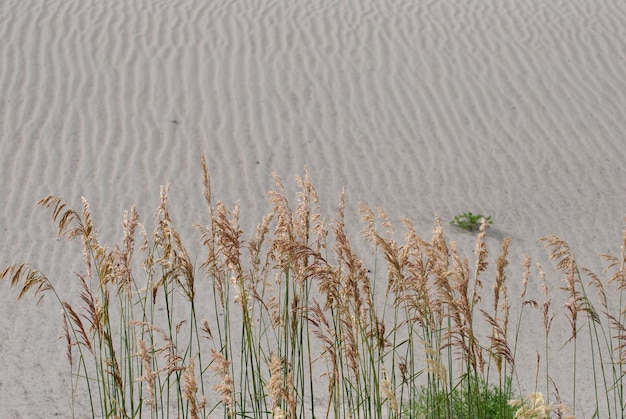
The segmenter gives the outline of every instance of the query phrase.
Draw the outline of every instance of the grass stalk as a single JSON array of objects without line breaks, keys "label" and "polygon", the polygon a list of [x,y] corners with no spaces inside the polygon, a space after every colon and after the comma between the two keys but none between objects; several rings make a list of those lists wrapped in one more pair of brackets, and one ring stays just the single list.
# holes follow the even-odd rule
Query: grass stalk
[{"label": "grass stalk", "polygon": [[[621,257],[606,257],[613,273],[607,282],[585,270],[597,292],[602,312],[596,312],[567,243],[554,236],[543,239],[566,283],[566,292],[548,289],[546,274],[538,267],[539,286],[543,292],[543,304],[525,296],[531,275],[529,257],[522,262],[522,292],[511,342],[509,335],[509,305],[507,293],[508,239],[504,240],[492,273],[486,239],[486,219],[477,236],[471,263],[455,243],[445,237],[441,222],[436,218],[431,241],[421,240],[410,220],[402,219],[405,236],[398,239],[391,220],[382,209],[375,212],[363,205],[360,210],[364,227],[363,238],[371,247],[372,273],[354,250],[344,224],[345,203],[341,195],[337,217],[326,229],[315,190],[307,174],[299,179],[296,209],[290,206],[283,183],[276,177],[277,189],[269,193],[273,212],[260,223],[256,236],[246,242],[239,226],[239,206],[230,211],[221,203],[213,204],[208,173],[203,159],[204,197],[208,206],[208,226],[197,226],[206,258],[197,270],[168,213],[167,187],[162,188],[154,232],[138,250],[143,259],[135,262],[133,236],[139,219],[133,209],[124,216],[124,241],[112,251],[98,242],[86,199],[77,211],[59,198],[47,197],[39,203],[51,211],[59,236],[82,241],[85,265],[78,295],[65,297],[46,276],[28,264],[12,264],[0,272],[0,279],[21,288],[18,299],[31,292],[39,299],[50,293],[62,307],[70,373],[70,415],[81,417],[76,400],[83,393],[91,416],[204,418],[221,414],[225,417],[351,417],[500,418],[531,417],[532,412],[559,417],[565,411],[552,378],[554,339],[550,332],[556,314],[551,311],[552,297],[566,299],[564,314],[571,327],[571,337],[565,344],[573,353],[571,412],[577,413],[578,351],[591,350],[596,415],[621,417],[624,412],[623,362],[626,358],[626,315],[620,298],[626,285],[626,232]],[[517,346],[526,327],[536,328],[525,314],[527,305],[542,311],[545,384],[539,385],[546,395],[535,393],[517,399],[512,389],[532,388],[516,371],[531,368]],[[493,308],[486,307],[483,284],[493,284]],[[585,322],[578,323],[578,313],[587,314]],[[554,388],[558,404],[549,402]],[[143,275],[136,272],[138,263],[143,262]],[[589,333],[579,334],[586,324]]]}]

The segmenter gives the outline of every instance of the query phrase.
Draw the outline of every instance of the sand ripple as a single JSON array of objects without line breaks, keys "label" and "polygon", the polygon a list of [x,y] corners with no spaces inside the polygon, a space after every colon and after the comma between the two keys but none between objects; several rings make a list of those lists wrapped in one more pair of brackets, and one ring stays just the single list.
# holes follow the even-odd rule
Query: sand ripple
[{"label": "sand ripple", "polygon": [[[29,258],[54,275],[80,269],[80,252],[73,254],[55,240],[46,215],[32,204],[51,192],[79,205],[81,195],[89,198],[106,242],[118,237],[121,212],[135,202],[146,219],[155,212],[159,185],[172,182],[172,212],[185,228],[205,216],[200,192],[199,157],[206,152],[217,197],[230,204],[240,199],[244,228],[250,229],[268,209],[265,192],[272,187],[271,172],[281,174],[288,183],[307,166],[316,182],[326,210],[333,214],[340,189],[347,188],[351,228],[357,233],[355,202],[362,201],[414,219],[425,236],[436,213],[446,220],[462,210],[482,211],[493,215],[497,236],[513,236],[513,261],[523,252],[538,253],[534,239],[543,234],[562,234],[577,251],[589,256],[616,248],[626,206],[626,72],[626,8],[622,0],[530,2],[479,0],[459,2],[419,1],[199,1],[79,0],[69,1],[3,0],[0,5],[0,190],[2,201],[0,264]],[[0,375],[0,414],[29,417],[34,412],[66,412],[65,396],[58,384],[66,372],[62,345],[55,339],[60,333],[60,315],[41,320],[43,309],[14,304],[15,293],[0,293],[4,326],[0,331],[0,355],[10,367]],[[33,350],[41,360],[33,360],[28,348],[39,346],[43,341],[50,351]],[[190,238],[195,238],[190,228],[182,230]],[[53,303],[44,308],[56,314]]]}]

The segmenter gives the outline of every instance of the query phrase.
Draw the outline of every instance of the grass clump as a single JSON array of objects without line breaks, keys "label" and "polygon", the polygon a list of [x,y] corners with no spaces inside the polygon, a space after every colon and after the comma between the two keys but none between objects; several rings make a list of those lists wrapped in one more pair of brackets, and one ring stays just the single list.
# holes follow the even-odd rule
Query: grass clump
[{"label": "grass clump", "polygon": [[406,413],[405,417],[429,419],[451,418],[460,419],[473,419],[478,417],[486,419],[513,419],[520,407],[511,405],[510,401],[514,395],[511,386],[510,379],[503,388],[488,384],[485,380],[478,378],[469,378],[474,381],[469,383],[460,382],[450,393],[444,392],[434,393],[427,387],[422,387],[416,399],[411,401],[410,411]]},{"label": "grass clump", "polygon": [[461,214],[456,215],[453,220],[450,221],[450,224],[469,231],[475,231],[479,230],[483,222],[488,226],[493,224],[492,221],[491,216],[485,216],[481,214],[474,214],[471,212],[466,212]]},{"label": "grass clump", "polygon": [[[84,416],[83,405],[96,417],[206,418],[211,417],[338,417],[380,418],[407,417],[449,418],[534,417],[540,407],[544,415],[563,417],[565,411],[550,373],[550,330],[554,316],[545,275],[538,267],[538,283],[545,295],[543,304],[525,294],[532,277],[529,258],[524,258],[521,304],[512,328],[507,269],[510,239],[504,239],[491,270],[485,237],[488,220],[484,218],[477,234],[472,262],[460,252],[455,242],[447,240],[440,221],[436,218],[430,241],[419,237],[411,220],[401,219],[402,238],[385,212],[361,205],[362,237],[374,252],[368,264],[355,252],[345,228],[343,195],[336,216],[329,223],[320,211],[318,196],[307,173],[297,180],[300,189],[292,206],[279,177],[269,195],[272,211],[261,220],[253,237],[245,238],[239,223],[240,211],[213,200],[209,175],[203,158],[203,195],[208,207],[208,220],[196,226],[204,259],[196,265],[169,215],[167,187],[162,188],[153,232],[148,235],[133,207],[124,214],[122,243],[110,248],[99,242],[87,200],[77,210],[58,197],[47,197],[38,204],[50,210],[61,237],[82,242],[84,270],[75,277],[79,284],[78,295],[62,295],[59,287],[33,264],[15,263],[0,271],[0,279],[20,288],[18,299],[30,293],[39,299],[52,295],[60,304],[70,373],[72,416]],[[566,243],[555,236],[544,239],[565,284],[563,313],[571,327],[571,339],[558,345],[573,348],[572,380],[576,380],[577,353],[585,343],[595,357],[590,365],[596,390],[595,416],[622,418],[625,404],[622,382],[626,352],[626,312],[607,301],[605,287],[615,287],[618,295],[626,288],[626,232],[621,256],[603,256],[609,263],[610,280],[606,283],[589,271],[579,270]],[[542,310],[545,335],[544,380],[522,384],[516,371],[536,365],[518,365],[517,346],[522,327],[537,328],[524,322],[526,310]],[[597,291],[600,308],[595,307],[586,291],[590,286]],[[518,397],[527,387],[535,390],[526,399]],[[575,415],[577,393],[569,397]],[[554,393],[556,404],[548,399]]]}]

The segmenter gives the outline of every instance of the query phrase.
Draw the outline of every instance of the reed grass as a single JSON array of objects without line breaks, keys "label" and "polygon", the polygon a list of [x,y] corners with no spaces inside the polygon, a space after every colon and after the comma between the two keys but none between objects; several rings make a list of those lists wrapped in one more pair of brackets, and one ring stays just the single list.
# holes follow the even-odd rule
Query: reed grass
[{"label": "reed grass", "polygon": [[[81,241],[85,268],[76,278],[81,288],[76,299],[61,295],[59,286],[30,263],[8,265],[0,274],[1,279],[20,289],[18,299],[30,293],[39,299],[49,295],[58,300],[61,310],[70,376],[72,416],[82,416],[75,405],[87,404],[93,417],[216,417],[493,418],[567,417],[577,415],[577,387],[567,396],[571,409],[563,404],[550,372],[551,324],[557,314],[551,305],[553,291],[540,265],[533,275],[530,258],[523,258],[521,302],[512,330],[507,271],[509,239],[503,241],[492,272],[489,268],[485,218],[476,239],[472,263],[444,234],[441,222],[436,218],[431,240],[420,238],[411,220],[401,219],[402,240],[387,213],[361,205],[362,239],[372,247],[369,266],[355,251],[345,227],[343,194],[335,218],[329,223],[321,212],[318,196],[307,172],[297,180],[299,188],[293,207],[280,178],[275,177],[276,189],[269,193],[272,212],[262,219],[254,236],[245,240],[239,221],[239,208],[213,202],[209,174],[203,157],[202,172],[209,221],[197,227],[204,256],[201,265],[194,264],[168,212],[168,187],[162,187],[154,232],[147,234],[134,207],[123,215],[123,241],[111,249],[99,242],[87,200],[77,210],[58,197],[49,196],[38,203],[50,211],[60,237]],[[591,350],[596,405],[588,417],[623,417],[625,405],[622,380],[626,355],[626,328],[622,297],[626,283],[626,230],[620,256],[601,256],[608,262],[606,282],[590,271],[579,269],[566,242],[555,236],[542,239],[563,278],[566,301],[562,311],[570,325],[570,340],[558,343],[573,347],[572,382],[578,381],[577,352]],[[523,315],[529,310],[540,310],[545,338],[543,355],[519,357],[518,344],[523,327],[538,328]],[[543,379],[538,371],[535,385],[520,382],[517,370],[536,366],[518,364],[531,358],[544,367]],[[526,296],[528,286],[544,289],[542,304]],[[607,291],[620,294],[616,307],[606,297]],[[591,288],[598,296],[592,303]]]}]

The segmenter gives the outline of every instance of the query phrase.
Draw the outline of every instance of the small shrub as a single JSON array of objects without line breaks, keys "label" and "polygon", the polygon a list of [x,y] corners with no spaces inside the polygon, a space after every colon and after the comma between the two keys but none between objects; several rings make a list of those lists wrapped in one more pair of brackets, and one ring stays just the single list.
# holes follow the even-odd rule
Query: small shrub
[{"label": "small shrub", "polygon": [[450,392],[443,391],[433,392],[431,388],[425,386],[421,388],[416,399],[411,402],[411,408],[409,412],[405,412],[405,417],[431,419],[449,418],[466,419],[478,417],[486,419],[511,419],[515,417],[517,408],[512,406],[508,401],[513,394],[511,388],[511,382],[509,378],[505,386],[499,387],[491,384],[479,377],[473,377],[462,381]]},{"label": "small shrub", "polygon": [[453,220],[449,223],[461,228],[469,231],[473,231],[478,230],[481,226],[483,217],[487,225],[488,226],[492,224],[491,216],[485,216],[481,214],[474,214],[471,212],[466,212],[455,216]]}]

